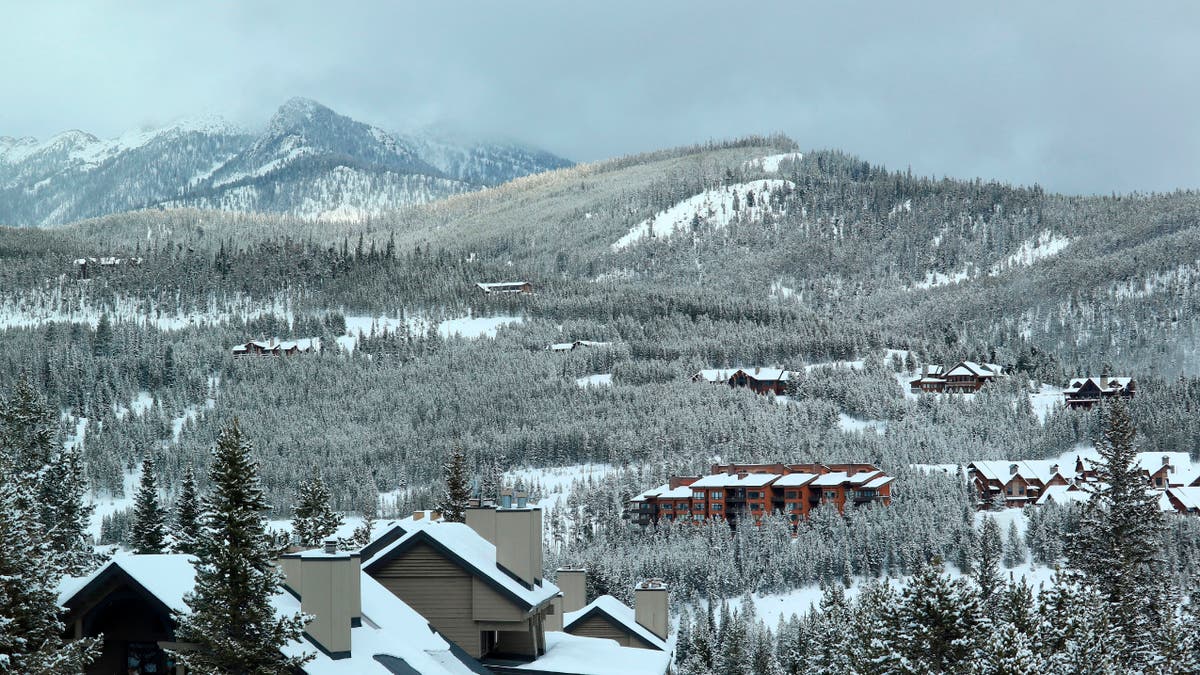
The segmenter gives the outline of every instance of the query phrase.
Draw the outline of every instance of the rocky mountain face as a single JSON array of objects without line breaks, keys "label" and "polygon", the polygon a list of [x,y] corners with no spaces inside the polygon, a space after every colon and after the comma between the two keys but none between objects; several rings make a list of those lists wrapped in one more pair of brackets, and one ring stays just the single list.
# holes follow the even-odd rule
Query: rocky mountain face
[{"label": "rocky mountain face", "polygon": [[278,213],[304,218],[359,220],[397,208],[501,183],[523,175],[568,166],[570,162],[543,151],[514,144],[466,143],[415,134],[397,135],[341,115],[315,101],[294,98],[281,106],[262,133],[253,133],[215,117],[189,119],[158,129],[128,133],[108,141],[80,131],[68,131],[45,141],[0,137],[0,224],[23,226],[55,225],[86,218],[150,207],[199,207],[232,211]]}]

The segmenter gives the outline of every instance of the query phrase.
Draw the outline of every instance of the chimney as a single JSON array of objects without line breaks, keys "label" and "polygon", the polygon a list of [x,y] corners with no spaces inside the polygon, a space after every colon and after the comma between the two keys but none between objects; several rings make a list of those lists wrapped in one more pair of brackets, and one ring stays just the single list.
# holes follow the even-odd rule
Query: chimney
[{"label": "chimney", "polygon": [[313,617],[304,630],[305,637],[333,659],[349,658],[351,654],[351,628],[361,624],[361,562],[359,552],[337,552],[337,540],[326,540],[323,548],[282,556],[281,560],[285,575],[287,588],[300,598],[302,612]]},{"label": "chimney", "polygon": [[465,524],[491,544],[496,545],[496,516],[497,510],[493,507],[475,507],[466,509],[465,514]]},{"label": "chimney", "polygon": [[635,589],[635,619],[637,623],[665,641],[669,635],[668,593],[666,584],[658,579],[649,579],[638,585]]},{"label": "chimney", "polygon": [[556,584],[562,592],[563,598],[563,612],[573,612],[582,609],[586,604],[586,569],[570,569],[560,568],[557,572]]},{"label": "chimney", "polygon": [[1169,466],[1170,464],[1170,459],[1169,455],[1163,455],[1162,458],[1162,465],[1165,466]]},{"label": "chimney", "polygon": [[423,519],[425,514],[424,510],[415,510],[412,516],[412,520],[417,521]]},{"label": "chimney", "polygon": [[1016,474],[1018,470],[1018,465],[1014,463],[1015,464],[1010,464],[1009,471],[1010,469],[1010,475]]},{"label": "chimney", "polygon": [[512,508],[513,504],[513,495],[511,489],[505,489],[501,491],[500,500],[500,507],[505,509]]},{"label": "chimney", "polygon": [[1051,467],[1051,474],[1058,474],[1060,468],[1058,464],[1053,464]]},{"label": "chimney", "polygon": [[550,609],[546,614],[544,620],[544,631],[556,631],[561,632],[563,629],[563,595],[560,593],[552,599]]},{"label": "chimney", "polygon": [[440,520],[442,516],[441,512],[436,510],[429,511],[429,521],[436,521]]},{"label": "chimney", "polygon": [[543,561],[542,556],[542,510],[533,506],[523,508],[503,508],[495,510],[495,540],[497,564],[518,579],[520,583],[532,588],[541,582]]}]

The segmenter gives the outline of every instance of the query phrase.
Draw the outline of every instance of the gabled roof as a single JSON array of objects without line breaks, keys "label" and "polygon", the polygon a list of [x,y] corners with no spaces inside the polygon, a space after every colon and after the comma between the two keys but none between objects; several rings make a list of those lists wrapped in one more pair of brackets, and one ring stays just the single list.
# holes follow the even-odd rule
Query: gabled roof
[{"label": "gabled roof", "polygon": [[980,364],[970,361],[964,361],[951,368],[946,374],[947,377],[951,376],[970,375],[978,377],[996,377],[1003,374],[1001,367],[995,364]]},{"label": "gabled roof", "polygon": [[411,530],[363,563],[362,569],[368,573],[381,569],[389,562],[420,544],[428,545],[526,611],[545,604],[560,592],[554,584],[545,580],[529,589],[497,565],[496,547],[465,524],[440,521],[402,521]]},{"label": "gabled roof", "polygon": [[602,595],[578,611],[563,613],[563,632],[571,633],[574,626],[579,625],[591,618],[599,616],[607,619],[615,626],[636,637],[650,647],[660,650],[666,650],[666,642],[644,627],[637,623],[634,610],[610,595]]},{"label": "gabled roof", "polygon": [[[980,475],[989,480],[997,480],[1003,483],[1007,483],[1016,475],[1027,481],[1036,480],[1044,484],[1053,479],[1055,475],[1061,476],[1065,480],[1069,477],[1063,470],[1069,470],[1074,476],[1074,467],[1065,466],[1054,460],[984,460],[970,463],[967,468],[974,468]],[[1015,464],[1016,472],[1011,471]]]},{"label": "gabled roof", "polygon": [[1077,393],[1089,383],[1104,393],[1113,393],[1127,388],[1133,380],[1131,377],[1105,377],[1090,376],[1086,377],[1072,378],[1063,393],[1068,395]]},{"label": "gabled roof", "polygon": [[476,283],[477,287],[486,292],[518,292],[521,288],[530,283],[525,281],[514,281],[512,282],[500,282]]},{"label": "gabled roof", "polygon": [[1167,489],[1166,494],[1181,505],[1188,511],[1200,511],[1200,487],[1172,487]]},{"label": "gabled roof", "polygon": [[726,382],[740,372],[757,381],[790,381],[791,371],[779,368],[750,367],[746,368],[712,369],[703,369],[694,374],[693,379],[703,379],[709,382],[718,383]]},{"label": "gabled roof", "polygon": [[[428,675],[459,675],[483,671],[477,662],[436,633],[422,616],[369,576],[360,573],[362,624],[351,628],[352,653],[348,658],[333,659],[306,640],[290,642],[280,650],[286,655],[295,656],[305,654],[315,657],[302,669],[308,675],[389,675],[396,672],[413,672]],[[144,593],[164,610],[175,610],[186,614],[191,610],[183,599],[195,586],[195,557],[175,554],[149,555],[126,554],[118,556],[87,577],[64,579],[59,588],[58,604],[70,608],[85,603],[96,593],[104,593],[115,584],[125,583]],[[270,600],[277,616],[290,616],[301,612],[301,602],[295,595],[282,590]],[[407,665],[409,671],[391,669],[385,661]]]},{"label": "gabled roof", "polygon": [[1084,502],[1088,501],[1091,495],[1091,491],[1074,485],[1054,485],[1046,488],[1035,503],[1040,506],[1050,502],[1061,504]]}]

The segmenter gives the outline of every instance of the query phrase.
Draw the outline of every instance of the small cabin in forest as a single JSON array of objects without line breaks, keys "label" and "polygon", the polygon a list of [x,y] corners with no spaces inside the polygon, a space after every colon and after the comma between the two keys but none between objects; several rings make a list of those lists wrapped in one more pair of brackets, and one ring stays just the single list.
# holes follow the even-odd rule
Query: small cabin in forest
[{"label": "small cabin in forest", "polygon": [[476,283],[476,286],[485,294],[529,294],[533,293],[533,285],[527,281],[516,281],[514,282],[506,282]]},{"label": "small cabin in forest", "polygon": [[791,379],[792,373],[786,369],[778,368],[756,367],[752,368],[716,369],[705,369],[698,372],[691,378],[693,382],[706,382],[712,384],[723,384],[733,388],[748,388],[756,393],[763,394],[770,392],[780,396],[784,394]]}]

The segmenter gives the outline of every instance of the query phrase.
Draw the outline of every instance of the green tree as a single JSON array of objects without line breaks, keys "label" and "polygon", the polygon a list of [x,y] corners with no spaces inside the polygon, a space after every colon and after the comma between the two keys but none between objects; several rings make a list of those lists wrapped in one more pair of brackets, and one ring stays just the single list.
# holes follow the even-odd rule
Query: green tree
[{"label": "green tree", "polygon": [[449,522],[464,522],[466,509],[469,503],[470,495],[470,485],[465,455],[458,446],[452,450],[450,460],[444,465],[445,492],[435,508],[442,514],[442,518]]},{"label": "green tree", "polygon": [[194,591],[184,597],[190,612],[177,614],[177,640],[198,644],[200,649],[176,654],[182,663],[193,672],[208,674],[265,675],[288,673],[300,668],[308,657],[285,657],[280,650],[287,643],[300,639],[305,623],[301,614],[280,618],[273,609],[272,598],[282,592],[282,577],[271,561],[271,544],[263,514],[269,507],[263,495],[250,443],[243,437],[236,418],[220,432],[209,474],[213,492],[204,501],[205,521],[199,550]]},{"label": "green tree", "polygon": [[332,510],[330,492],[315,468],[310,478],[301,483],[294,512],[293,531],[301,546],[310,547],[319,546],[327,538],[334,534],[342,522],[341,517]]},{"label": "green tree", "polygon": [[194,476],[193,469],[189,465],[185,471],[175,512],[175,519],[176,529],[173,549],[175,553],[196,554],[202,536],[201,523],[202,514]]},{"label": "green tree", "polygon": [[166,550],[166,514],[159,501],[154,460],[148,455],[144,460],[139,485],[134,502],[134,520],[132,534],[132,541],[135,551],[142,554],[160,554]]}]

